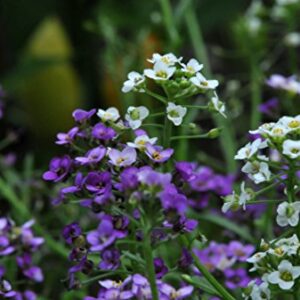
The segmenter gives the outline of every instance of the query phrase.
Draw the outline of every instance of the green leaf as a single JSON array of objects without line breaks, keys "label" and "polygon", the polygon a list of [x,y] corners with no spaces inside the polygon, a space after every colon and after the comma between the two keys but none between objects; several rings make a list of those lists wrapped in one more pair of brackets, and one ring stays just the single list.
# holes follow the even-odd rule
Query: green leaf
[{"label": "green leaf", "polygon": [[193,215],[193,217],[195,217],[199,220],[207,221],[227,229],[237,234],[238,235],[246,241],[253,243],[255,243],[255,242],[249,231],[245,226],[241,226],[240,224],[237,224],[219,215],[207,214],[201,214],[197,215]]}]

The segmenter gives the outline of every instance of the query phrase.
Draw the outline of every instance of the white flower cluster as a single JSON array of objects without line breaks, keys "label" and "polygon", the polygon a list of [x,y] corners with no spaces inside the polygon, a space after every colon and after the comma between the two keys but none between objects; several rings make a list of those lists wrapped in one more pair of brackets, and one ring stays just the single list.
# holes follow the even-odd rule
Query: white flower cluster
[{"label": "white flower cluster", "polygon": [[269,244],[262,240],[260,246],[260,250],[246,261],[254,265],[250,271],[257,271],[261,276],[263,282],[259,285],[254,281],[250,282],[243,295],[245,299],[259,300],[260,299],[273,299],[271,293],[270,285],[279,287],[282,290],[291,290],[300,276],[300,268],[299,261],[297,258],[300,246],[299,240],[296,234],[288,238],[284,238],[273,240]]},{"label": "white flower cluster", "polygon": [[[200,72],[203,68],[203,65],[193,58],[189,60],[186,64],[182,62],[182,57],[177,58],[173,53],[162,55],[154,53],[151,59],[147,59],[154,67],[145,69],[142,74],[135,71],[130,72],[128,75],[128,80],[125,81],[122,88],[122,92],[127,93],[132,91],[137,92],[149,92],[146,82],[146,78],[154,80],[158,85],[162,86],[167,94],[168,98],[176,99],[180,100],[200,93],[204,93],[208,91],[214,91],[213,95],[211,98],[209,107],[214,111],[216,111],[225,116],[225,106],[223,102],[219,100],[215,90],[220,83],[216,80],[209,80]],[[168,118],[177,126],[181,124],[183,118],[186,113],[186,108],[171,101],[168,105],[167,110]]]}]

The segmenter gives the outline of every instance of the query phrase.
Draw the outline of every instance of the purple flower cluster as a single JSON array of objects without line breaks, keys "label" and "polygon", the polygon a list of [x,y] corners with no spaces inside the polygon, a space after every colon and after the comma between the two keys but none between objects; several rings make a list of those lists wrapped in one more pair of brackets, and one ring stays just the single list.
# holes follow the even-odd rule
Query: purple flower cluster
[{"label": "purple flower cluster", "polygon": [[[143,242],[144,234],[142,225],[147,214],[152,216],[150,234],[153,245],[163,240],[172,240],[179,235],[192,232],[197,227],[197,221],[189,219],[186,215],[189,207],[189,201],[182,190],[176,185],[176,178],[170,173],[162,173],[161,166],[170,159],[173,153],[173,149],[164,149],[160,146],[155,144],[156,138],[150,139],[145,131],[140,129],[135,131],[131,129],[121,120],[97,120],[94,125],[92,119],[95,115],[95,110],[87,111],[77,110],[72,114],[77,124],[67,133],[61,133],[57,135],[57,144],[68,148],[68,153],[61,157],[56,157],[51,160],[48,171],[44,173],[43,178],[48,181],[60,184],[59,196],[52,202],[56,205],[62,203],[77,202],[83,207],[87,208],[92,217],[88,232],[81,228],[78,222],[67,225],[63,231],[63,236],[66,242],[72,249],[68,259],[74,263],[69,270],[69,288],[74,288],[78,286],[77,273],[89,274],[97,269],[102,271],[117,270],[121,265],[122,249],[118,246],[120,240],[129,238],[135,242]],[[162,258],[156,257],[154,263],[157,278],[161,278],[169,271]],[[94,260],[96,254],[99,261]]]},{"label": "purple flower cluster", "polygon": [[181,182],[185,184],[185,194],[188,195],[188,202],[190,206],[197,210],[202,209],[208,206],[211,194],[215,194],[218,196],[225,196],[231,193],[234,179],[234,175],[223,175],[217,174],[210,168],[206,166],[198,166],[197,164],[188,162],[176,162],[176,170],[179,176]]},{"label": "purple flower cluster", "polygon": [[[134,299],[152,299],[151,291],[149,283],[147,279],[143,276],[139,274],[134,274],[133,276],[129,276],[123,281],[118,282],[110,280],[99,281],[100,289],[97,297],[92,297],[88,296],[83,299],[85,300],[95,300],[99,299],[103,300]],[[159,280],[155,283],[157,284],[159,295],[159,299],[164,300],[171,300],[169,299],[178,300],[185,299],[192,295],[194,289],[192,286],[188,285],[183,286],[178,289],[176,289],[172,286]]]},{"label": "purple flower cluster", "polygon": [[[224,280],[225,285],[230,289],[243,288],[247,286],[252,279],[248,276],[247,272],[243,265],[246,261],[253,253],[255,251],[255,247],[249,244],[245,245],[237,241],[232,241],[228,244],[224,244],[220,243],[212,242],[205,248],[200,250],[198,249],[194,249],[194,252],[198,257],[203,264],[213,273],[217,276]],[[198,272],[196,269],[195,271],[197,274]]]},{"label": "purple flower cluster", "polygon": [[[44,243],[44,239],[40,237],[35,237],[31,228],[35,222],[31,220],[27,222],[20,227],[17,227],[11,219],[3,217],[0,220],[0,257],[6,257],[16,255],[16,263],[24,278],[33,282],[43,282],[43,274],[41,269],[37,266],[33,264],[32,255],[39,250],[40,246]],[[9,281],[5,279],[5,275],[6,271],[4,266],[0,266],[0,295],[6,298],[33,300],[36,300],[36,295],[33,291],[27,290],[22,292],[14,291]]]}]

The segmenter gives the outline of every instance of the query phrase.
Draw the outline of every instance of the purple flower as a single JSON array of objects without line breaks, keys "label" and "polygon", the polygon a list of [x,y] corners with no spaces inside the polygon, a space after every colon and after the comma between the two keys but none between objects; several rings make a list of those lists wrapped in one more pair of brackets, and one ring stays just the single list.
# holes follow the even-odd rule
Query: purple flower
[{"label": "purple flower", "polygon": [[160,291],[161,291],[163,295],[160,299],[165,300],[173,299],[175,300],[179,300],[184,299],[190,296],[193,292],[194,288],[191,286],[186,286],[181,288],[177,290],[168,284],[163,283],[160,287]]},{"label": "purple flower", "polygon": [[117,231],[114,229],[112,221],[107,218],[104,218],[100,223],[97,229],[88,233],[87,238],[88,243],[91,245],[90,250],[91,252],[95,252],[102,251],[112,245],[118,237]]},{"label": "purple flower", "polygon": [[73,113],[72,115],[76,122],[82,123],[88,120],[89,119],[96,113],[96,109],[93,109],[89,111],[87,111],[80,109],[76,109]]},{"label": "purple flower", "polygon": [[107,127],[103,124],[101,123],[99,123],[95,125],[92,130],[92,136],[97,139],[104,140],[109,140],[113,139],[116,135],[116,134],[115,130],[109,127]]},{"label": "purple flower", "polygon": [[156,278],[160,279],[161,278],[168,272],[168,269],[164,262],[162,258],[155,258],[154,260],[154,264],[156,276]]},{"label": "purple flower", "polygon": [[251,280],[248,276],[246,270],[241,268],[237,268],[239,269],[228,269],[224,271],[224,274],[226,278],[225,281],[225,285],[230,289],[245,288]]},{"label": "purple flower", "polygon": [[300,82],[297,81],[295,76],[285,77],[281,75],[277,74],[273,74],[275,75],[271,75],[271,76],[266,82],[269,86],[273,88],[280,89],[288,91],[292,93],[299,94],[300,92]]},{"label": "purple flower", "polygon": [[65,196],[68,194],[74,194],[82,189],[83,181],[84,183],[84,178],[82,174],[80,172],[76,174],[74,181],[74,185],[72,186],[65,187],[60,190],[61,198],[60,200],[64,200]]},{"label": "purple flower", "polygon": [[176,188],[173,184],[170,184],[163,188],[165,189],[159,194],[162,206],[166,211],[171,210],[171,211],[175,211],[180,215],[181,215],[186,211],[187,207],[187,199],[185,195],[181,194],[179,194]]},{"label": "purple flower", "polygon": [[213,190],[215,186],[214,175],[213,171],[210,168],[206,167],[201,167],[195,174],[195,175],[189,182],[190,185],[193,190],[200,192],[205,192],[211,190]]},{"label": "purple flower", "polygon": [[39,267],[35,266],[32,266],[25,270],[23,270],[23,274],[30,279],[35,281],[38,282],[42,282],[44,278],[43,275],[42,271]]},{"label": "purple flower", "polygon": [[126,147],[121,151],[120,151],[116,149],[111,149],[108,153],[108,155],[110,159],[110,163],[116,166],[121,167],[126,167],[132,165],[136,160],[137,154],[135,149],[130,147]]},{"label": "purple flower", "polygon": [[16,297],[15,295],[15,300],[36,300],[37,298],[37,296],[33,291],[27,290],[22,293],[21,292],[17,292]]},{"label": "purple flower", "polygon": [[145,154],[153,161],[158,163],[162,163],[166,161],[171,157],[174,152],[174,150],[170,148],[163,150],[163,148],[159,146],[155,146],[147,142]]},{"label": "purple flower", "polygon": [[85,165],[97,163],[103,159],[106,153],[106,149],[105,148],[100,146],[92,149],[87,152],[84,157],[76,157],[75,160],[79,162],[81,165]]},{"label": "purple flower", "polygon": [[121,300],[130,299],[134,297],[134,295],[131,290],[127,290],[125,289],[127,285],[132,281],[131,276],[129,276],[122,282],[121,283],[110,280],[107,280],[99,281],[99,283],[103,289],[100,292],[97,299],[110,300]]},{"label": "purple flower", "polygon": [[88,174],[85,179],[84,182],[85,187],[88,191],[97,195],[99,204],[101,204],[109,198],[111,194],[111,186],[112,186],[110,173],[106,171],[102,172],[93,171],[89,173]]},{"label": "purple flower", "polygon": [[56,157],[51,160],[49,166],[49,171],[45,172],[43,175],[43,179],[47,181],[51,181],[58,182],[62,180],[68,175],[72,165],[72,161],[70,157],[66,155],[62,157]]},{"label": "purple flower", "polygon": [[264,114],[270,116],[272,116],[277,108],[278,108],[279,102],[277,98],[272,98],[267,101],[259,105],[259,111]]},{"label": "purple flower", "polygon": [[15,251],[15,247],[10,244],[10,241],[8,237],[4,236],[0,236],[0,257],[9,255]]},{"label": "purple flower", "polygon": [[79,131],[79,128],[77,127],[73,127],[69,132],[65,133],[58,133],[57,135],[57,139],[56,144],[61,145],[67,144],[71,144]]},{"label": "purple flower", "polygon": [[63,232],[63,236],[65,240],[68,244],[72,244],[74,239],[81,235],[82,233],[82,231],[78,223],[79,222],[74,222],[64,227]]},{"label": "purple flower", "polygon": [[176,163],[175,166],[176,171],[178,172],[184,181],[189,181],[195,177],[194,172],[196,168],[196,164],[194,163],[182,161]]},{"label": "purple flower", "polygon": [[240,261],[243,262],[244,262],[251,256],[255,249],[256,248],[252,245],[244,245],[238,241],[231,241],[228,246],[228,254]]},{"label": "purple flower", "polygon": [[148,280],[143,276],[139,274],[135,274],[132,278],[133,283],[132,284],[132,292],[137,298],[138,299],[143,299],[148,300],[152,299],[152,295],[150,286]]},{"label": "purple flower", "polygon": [[123,191],[128,189],[133,190],[137,188],[138,184],[138,179],[137,174],[139,170],[135,167],[128,167],[123,170],[120,175],[120,183],[116,185],[119,190]]},{"label": "purple flower", "polygon": [[34,220],[30,220],[22,225],[21,230],[21,240],[25,249],[32,252],[36,251],[44,242],[44,238],[40,237],[35,237],[31,229],[31,227],[34,223]]},{"label": "purple flower", "polygon": [[154,171],[152,168],[148,167],[143,167],[145,168],[141,168],[137,175],[140,183],[150,186],[160,186],[162,187],[167,185],[170,184],[172,177],[170,173],[165,173],[165,174]]},{"label": "purple flower", "polygon": [[163,224],[164,226],[168,228],[172,228],[175,232],[191,232],[197,227],[198,223],[198,221],[192,219],[188,219],[184,216],[177,217],[175,218],[171,215],[173,218],[174,219],[164,221]]},{"label": "purple flower", "polygon": [[101,269],[106,270],[116,270],[120,265],[120,252],[116,249],[112,248],[114,249],[107,249],[101,252],[101,262],[100,262],[98,267]]}]

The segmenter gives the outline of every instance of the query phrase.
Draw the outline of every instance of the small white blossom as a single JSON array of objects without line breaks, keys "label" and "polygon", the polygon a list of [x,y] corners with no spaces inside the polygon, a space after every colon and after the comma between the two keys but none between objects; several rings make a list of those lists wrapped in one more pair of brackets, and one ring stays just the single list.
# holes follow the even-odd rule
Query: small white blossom
[{"label": "small white blossom", "polygon": [[173,75],[176,70],[176,67],[169,66],[163,62],[159,61],[156,64],[155,62],[153,69],[145,69],[144,72],[145,76],[155,80],[167,80]]},{"label": "small white blossom", "polygon": [[195,77],[190,78],[190,80],[193,84],[199,88],[206,90],[211,89],[215,89],[219,84],[218,80],[207,80],[201,73],[197,73]]},{"label": "small white blossom", "polygon": [[253,143],[249,143],[239,150],[237,154],[234,158],[237,160],[242,160],[251,158],[254,155],[258,152],[258,150],[266,148],[268,146],[267,141],[263,141],[260,139],[256,139]]},{"label": "small white blossom", "polygon": [[258,184],[264,182],[269,181],[271,176],[271,173],[269,169],[269,165],[265,162],[254,161],[248,162],[243,166],[242,171],[243,172],[249,175],[247,176],[256,184]]},{"label": "small white blossom", "polygon": [[122,89],[123,94],[124,93],[127,93],[135,89],[139,91],[140,92],[144,92],[144,89],[140,88],[140,86],[145,80],[145,76],[134,71],[133,71],[128,74],[128,80],[124,82]]},{"label": "small white blossom", "polygon": [[161,62],[168,66],[172,66],[178,63],[182,60],[182,57],[178,58],[172,53],[164,54],[166,55],[161,55],[157,53],[154,53],[152,56],[152,58],[147,60],[148,61],[154,64]]},{"label": "small white blossom", "polygon": [[[281,248],[285,254],[289,255],[296,255],[300,246],[300,243],[298,238],[296,234],[292,234],[294,235],[289,238],[282,238],[278,240],[275,242],[275,246]],[[272,241],[271,242],[272,244]]]},{"label": "small white blossom", "polygon": [[233,191],[233,193],[224,197],[224,203],[221,210],[222,210],[223,213],[225,213],[231,209],[232,208],[236,209],[239,205],[239,198],[237,194]]},{"label": "small white blossom", "polygon": [[125,116],[125,118],[128,122],[130,127],[135,130],[135,129],[139,128],[142,124],[142,121],[149,115],[149,111],[146,107],[142,106],[136,107],[130,106],[129,108],[128,106],[127,112]]},{"label": "small white blossom", "polygon": [[266,257],[267,253],[265,252],[258,252],[256,253],[247,259],[247,262],[251,263],[252,265],[253,263],[253,267],[248,271],[253,272],[261,268],[260,265],[259,265],[262,260]]},{"label": "small white blossom", "polygon": [[219,112],[220,114],[226,118],[225,109],[226,111],[225,105],[222,101],[221,102],[217,96],[216,94],[215,96],[211,98],[211,102],[215,110]]},{"label": "small white blossom", "polygon": [[195,59],[193,58],[189,60],[189,61],[186,65],[182,63],[182,68],[181,70],[185,72],[190,74],[194,74],[202,70],[203,66],[203,64],[201,64]]},{"label": "small white blossom", "polygon": [[185,107],[178,105],[175,104],[171,102],[169,102],[167,107],[166,110],[168,119],[176,126],[178,126],[182,123],[183,119],[183,118],[186,114],[187,110]]},{"label": "small white blossom", "polygon": [[97,113],[98,117],[104,122],[109,121],[115,122],[116,121],[120,118],[120,115],[118,109],[114,107],[111,107],[106,110],[99,109]]},{"label": "small white blossom", "polygon": [[285,140],[283,144],[283,151],[282,153],[287,156],[291,158],[291,159],[295,159],[299,157],[300,157],[300,140],[296,141],[290,140]]},{"label": "small white blossom", "polygon": [[285,202],[281,203],[277,208],[277,215],[276,220],[278,225],[282,227],[289,225],[293,227],[297,226],[299,222],[300,205],[300,201],[299,201],[291,203],[287,202]]},{"label": "small white blossom", "polygon": [[280,124],[281,124],[285,127],[290,130],[295,130],[300,129],[300,115],[293,117],[285,116],[280,118],[277,123]]},{"label": "small white blossom", "polygon": [[254,192],[252,190],[248,189],[245,188],[245,182],[242,182],[241,185],[241,192],[239,198],[239,205],[243,207],[244,211],[246,209],[246,205],[247,201],[249,201],[253,196]]},{"label": "small white blossom", "polygon": [[152,138],[151,138],[146,135],[141,135],[136,137],[133,143],[132,142],[128,142],[127,145],[131,147],[136,148],[140,150],[144,150],[146,148],[146,144],[148,143],[152,144],[152,145],[156,143],[157,139],[156,137]]},{"label": "small white blossom", "polygon": [[267,282],[263,282],[259,285],[253,285],[252,291],[250,295],[252,300],[262,300],[262,299],[266,300],[270,300],[271,298],[271,292],[269,288],[269,286]]},{"label": "small white blossom", "polygon": [[285,260],[283,260],[279,265],[277,271],[274,271],[268,275],[267,280],[272,284],[278,284],[280,288],[284,290],[288,290],[292,288],[294,284],[294,280],[300,276],[300,266],[293,266],[289,261]]},{"label": "small white blossom", "polygon": [[269,133],[276,124],[275,122],[268,122],[270,123],[265,123],[258,128],[259,129],[254,130],[250,130],[249,133],[252,134],[264,134]]}]

